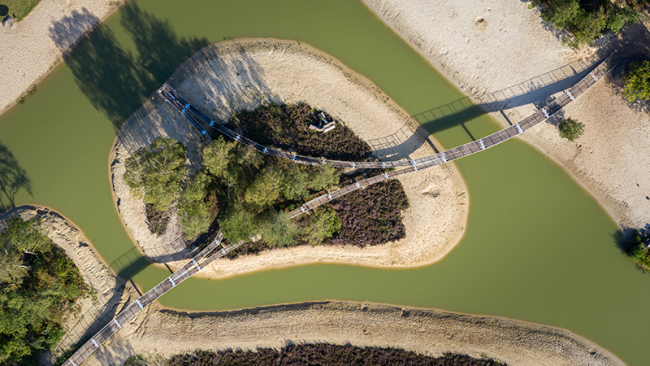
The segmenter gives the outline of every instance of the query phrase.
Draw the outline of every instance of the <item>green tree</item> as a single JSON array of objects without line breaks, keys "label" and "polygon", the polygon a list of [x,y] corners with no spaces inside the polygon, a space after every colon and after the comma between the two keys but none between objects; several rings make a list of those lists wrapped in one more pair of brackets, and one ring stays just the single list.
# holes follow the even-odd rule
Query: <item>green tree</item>
[{"label": "green tree", "polygon": [[232,243],[236,243],[241,240],[249,240],[253,235],[257,234],[259,226],[258,220],[256,220],[256,213],[246,210],[241,202],[235,202],[226,212],[223,217],[219,222],[225,239],[227,239]]},{"label": "green tree", "polygon": [[[85,284],[73,262],[40,231],[41,219],[24,220],[17,216],[6,221],[4,230],[0,234],[0,253],[5,254],[0,262],[0,338],[0,365],[35,364],[38,351],[51,347],[58,342],[62,334],[62,323],[66,310],[76,298],[83,296],[86,291]],[[22,265],[20,272],[5,275],[13,270],[6,266]],[[27,280],[21,281],[19,277],[23,277]]]},{"label": "green tree", "polygon": [[558,127],[560,137],[573,141],[580,137],[584,133],[584,129],[585,125],[577,120],[571,118],[567,118],[560,123]]},{"label": "green tree", "polygon": [[270,206],[279,198],[283,180],[283,173],[278,166],[271,165],[264,168],[251,185],[246,190],[244,196],[245,200],[254,208],[259,212]]},{"label": "green tree", "polygon": [[29,269],[25,264],[23,260],[23,254],[18,251],[5,248],[0,250],[0,283],[20,285],[24,277],[27,273]]},{"label": "green tree", "polygon": [[334,210],[326,206],[324,207],[320,207],[312,211],[307,223],[302,230],[302,235],[309,244],[314,245],[320,245],[325,240],[332,237],[334,233],[338,232],[340,230],[341,226],[340,222]]},{"label": "green tree", "polygon": [[205,232],[209,229],[210,223],[210,218],[209,203],[204,202],[208,191],[208,187],[213,180],[206,174],[201,171],[181,192],[178,209],[178,213],[180,218],[180,224],[187,238],[194,239],[200,234]]},{"label": "green tree", "polygon": [[300,200],[309,195],[308,189],[307,189],[309,182],[309,174],[302,169],[298,164],[289,164],[284,172],[284,176],[281,185],[282,186],[281,190],[284,197],[289,200]]},{"label": "green tree", "polygon": [[6,226],[0,235],[0,283],[12,283],[18,285],[22,283],[23,277],[27,274],[30,267],[25,264],[23,258],[25,253],[35,254],[39,252],[48,252],[52,244],[49,238],[40,231],[41,220],[36,218],[26,221],[18,216],[14,216],[6,222]]},{"label": "green tree", "polygon": [[240,144],[237,144],[237,148],[235,149],[235,153],[236,159],[238,164],[244,166],[251,166],[255,168],[259,168],[264,162],[264,157],[261,153],[254,149],[248,146]]},{"label": "green tree", "polygon": [[139,149],[127,159],[124,177],[125,182],[131,189],[132,194],[137,198],[141,198],[146,203],[154,204],[158,210],[166,211],[175,200],[180,188],[180,184],[187,172],[185,164],[185,149],[183,145],[172,139],[166,138],[157,138],[149,147]]},{"label": "green tree", "polygon": [[210,226],[210,217],[209,204],[202,201],[193,201],[191,202],[183,202],[179,205],[178,212],[180,219],[180,224],[187,238],[191,240],[195,238],[202,233],[207,232]]},{"label": "green tree", "polygon": [[539,7],[544,21],[551,23],[553,27],[567,30],[568,34],[563,37],[563,42],[570,47],[577,48],[585,44],[593,45],[599,37],[609,31],[618,32],[625,26],[630,25],[639,21],[639,15],[629,7],[623,7],[616,3],[607,1],[593,2],[588,2],[576,0],[532,0],[530,7]]},{"label": "green tree", "polygon": [[232,141],[227,141],[220,135],[218,138],[213,140],[211,144],[202,149],[203,164],[210,174],[220,178],[225,177],[227,174],[228,167],[233,159],[235,154],[236,142]]},{"label": "green tree", "polygon": [[191,202],[204,200],[208,192],[208,186],[212,183],[212,179],[208,175],[203,172],[199,172],[187,185],[181,192],[181,201]]},{"label": "green tree", "polygon": [[300,230],[297,224],[292,221],[285,213],[276,211],[271,208],[264,219],[260,232],[262,238],[269,247],[285,247],[294,245],[296,242],[295,236],[299,233]]},{"label": "green tree", "polygon": [[42,219],[38,218],[34,218],[29,220],[24,220],[18,216],[14,216],[8,220],[5,228],[0,235],[0,248],[12,248],[16,250],[29,253],[40,252],[44,252],[48,251],[52,244],[51,240],[41,231],[40,227]]},{"label": "green tree", "polygon": [[558,1],[551,1],[541,14],[544,21],[554,23],[557,28],[566,28],[571,26],[576,23],[579,18],[584,15],[579,3],[577,0],[562,0]]},{"label": "green tree", "polygon": [[325,190],[337,185],[339,182],[339,176],[335,168],[330,166],[321,166],[312,170],[309,175],[309,182],[308,187],[316,191]]},{"label": "green tree", "polygon": [[650,100],[650,60],[644,60],[630,63],[628,67],[628,72],[624,80],[625,84],[624,89],[622,94],[626,99],[629,104],[638,100],[645,101]]}]

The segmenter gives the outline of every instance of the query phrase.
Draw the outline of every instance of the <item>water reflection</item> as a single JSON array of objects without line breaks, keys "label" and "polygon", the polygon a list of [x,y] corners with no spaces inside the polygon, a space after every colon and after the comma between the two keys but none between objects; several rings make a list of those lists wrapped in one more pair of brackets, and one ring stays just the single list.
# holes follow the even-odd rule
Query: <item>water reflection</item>
[{"label": "water reflection", "polygon": [[75,12],[55,23],[49,28],[51,38],[58,46],[65,58],[65,62],[72,72],[78,86],[95,108],[103,112],[113,125],[115,130],[119,130],[124,121],[139,108],[149,95],[161,85],[179,65],[197,51],[209,44],[206,38],[178,38],[168,20],[159,20],[151,14],[140,9],[137,4],[130,2],[125,5],[120,13],[122,26],[126,29],[137,48],[137,55],[128,50],[119,43],[113,31],[107,27],[98,27],[77,45],[72,43],[73,36],[98,20],[84,8],[81,12]]},{"label": "water reflection", "polygon": [[0,141],[0,214],[15,206],[15,196],[22,188],[29,194],[33,196],[30,180],[25,170],[19,165],[17,160],[8,148]]}]

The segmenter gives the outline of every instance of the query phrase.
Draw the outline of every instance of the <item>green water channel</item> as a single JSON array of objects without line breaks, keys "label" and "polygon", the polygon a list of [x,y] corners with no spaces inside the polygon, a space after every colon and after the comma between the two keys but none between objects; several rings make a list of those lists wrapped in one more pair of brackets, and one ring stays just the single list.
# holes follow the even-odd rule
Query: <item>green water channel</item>
[{"label": "green water channel", "polygon": [[[192,279],[160,299],[165,306],[195,310],[218,310],[327,299],[369,301],[499,316],[566,328],[605,347],[630,364],[643,365],[650,354],[644,337],[650,324],[645,312],[650,302],[650,277],[637,271],[618,251],[612,237],[617,227],[595,201],[550,160],[528,145],[515,140],[458,162],[470,193],[470,214],[465,237],[452,253],[435,265],[409,270],[386,270],[344,265],[311,265],[260,272],[219,281]],[[0,143],[10,151],[31,180],[33,197],[22,190],[16,195],[15,204],[42,204],[52,207],[79,225],[107,262],[124,277],[131,277],[145,290],[167,277],[168,273],[139,261],[124,268],[123,261],[134,248],[118,217],[111,198],[107,164],[116,129],[179,64],[201,47],[227,38],[270,37],[303,41],[333,56],[370,79],[412,115],[461,99],[462,95],[359,2],[340,0],[286,0],[194,1],[144,0],[130,3],[84,41],[63,66],[54,71],[24,103],[3,114],[0,120]],[[424,125],[448,148],[497,131],[496,122],[468,110]]]}]

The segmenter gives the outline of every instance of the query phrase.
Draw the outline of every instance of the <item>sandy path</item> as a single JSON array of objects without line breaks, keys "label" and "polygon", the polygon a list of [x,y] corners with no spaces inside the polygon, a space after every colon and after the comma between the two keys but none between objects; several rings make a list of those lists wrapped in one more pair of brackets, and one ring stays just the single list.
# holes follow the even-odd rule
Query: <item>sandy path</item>
[{"label": "sandy path", "polygon": [[[630,27],[618,38],[609,37],[601,41],[604,47],[598,51],[590,48],[574,51],[561,44],[555,31],[549,31],[535,10],[527,9],[528,2],[501,0],[487,2],[468,0],[449,2],[435,2],[424,0],[363,0],[366,5],[441,72],[476,102],[484,105],[499,122],[507,126],[507,119],[515,123],[537,110],[534,103],[547,98],[571,86],[594,61],[586,56],[603,57],[615,49],[619,51],[617,57],[626,57],[631,54],[640,53],[650,56],[650,35],[645,25]],[[586,124],[586,134],[575,142],[569,142],[560,138],[555,127],[559,120],[553,119],[520,137],[529,142],[558,162],[599,201],[612,217],[621,225],[638,227],[647,224],[650,214],[650,181],[646,179],[650,170],[650,150],[644,148],[650,128],[650,116],[627,106],[608,83],[601,82],[577,101],[566,108],[560,116],[576,118]],[[489,104],[495,98],[507,103]]]},{"label": "sandy path", "polygon": [[0,82],[0,113],[14,105],[24,94],[28,90],[38,83],[61,62],[63,53],[89,30],[118,9],[123,0],[43,0],[37,6],[27,17],[10,28],[0,28],[0,42],[2,49],[0,56],[0,68],[2,75]]},{"label": "sandy path", "polygon": [[[376,153],[394,158],[408,157],[415,158],[434,153],[425,140],[420,128],[414,134],[407,124],[409,116],[371,83],[352,72],[336,60],[306,45],[288,41],[264,40],[238,40],[214,45],[198,52],[172,75],[169,82],[186,99],[202,110],[225,121],[239,109],[253,109],[265,102],[285,103],[306,102],[312,106],[326,111],[352,129],[356,134],[376,147],[382,146]],[[307,246],[276,250],[223,262],[201,272],[203,276],[222,277],[275,267],[317,262],[348,263],[388,267],[408,267],[428,264],[442,258],[462,237],[467,215],[467,196],[464,184],[454,166],[443,166],[400,178],[412,206],[404,214],[406,237],[399,241],[362,249],[354,246]],[[156,237],[147,230],[142,202],[133,198],[122,180],[125,159],[129,152],[149,143],[158,136],[169,136],[189,145],[188,165],[198,166],[197,143],[201,140],[180,114],[157,98],[148,102],[125,123],[115,146],[111,169],[118,210],[128,230],[146,253],[148,248],[163,246],[178,237],[180,230],[175,226],[162,237]],[[180,261],[168,264],[173,268],[185,263]]]},{"label": "sandy path", "polygon": [[281,347],[288,344],[321,342],[362,346],[398,347],[424,354],[437,356],[447,352],[466,354],[478,358],[486,356],[505,362],[509,365],[623,365],[621,361],[602,348],[565,330],[501,318],[468,315],[437,310],[425,310],[382,305],[345,302],[321,302],[265,307],[247,310],[209,313],[186,313],[162,309],[156,304],[142,312],[113,339],[109,348],[103,347],[88,361],[89,365],[121,364],[129,355],[157,352],[167,356],[198,348],[215,350],[231,348],[255,349],[261,347]]}]

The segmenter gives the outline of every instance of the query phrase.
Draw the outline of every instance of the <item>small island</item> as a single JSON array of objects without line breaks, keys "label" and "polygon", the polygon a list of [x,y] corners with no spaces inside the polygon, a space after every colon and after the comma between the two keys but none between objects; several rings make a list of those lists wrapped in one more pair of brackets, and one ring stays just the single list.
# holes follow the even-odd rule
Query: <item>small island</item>
[{"label": "small island", "polygon": [[[237,260],[204,269],[200,275],[215,278],[275,267],[322,261],[397,267],[422,265],[438,260],[461,238],[467,214],[467,194],[456,168],[437,168],[360,190],[293,220],[287,218],[286,213],[320,194],[378,173],[374,171],[305,166],[266,156],[212,130],[212,142],[207,144],[184,118],[161,98],[155,96],[124,123],[113,150],[111,168],[117,207],[127,229],[146,256],[181,237],[189,243],[203,244],[221,230],[230,243],[254,238],[229,256]],[[425,132],[413,125],[408,115],[368,81],[353,73],[337,61],[305,45],[286,41],[256,40],[219,43],[200,51],[179,68],[169,80],[177,91],[212,118],[258,143],[299,154],[337,160],[364,161],[426,156],[432,154],[431,142]],[[167,172],[171,180],[147,190],[143,169],[156,155],[175,168]],[[425,228],[416,225],[423,216],[440,218]],[[233,64],[231,59],[248,60],[249,65]],[[185,264],[179,260],[167,264],[173,269]],[[321,93],[334,87],[337,93]],[[328,124],[327,133],[320,125]]]}]

